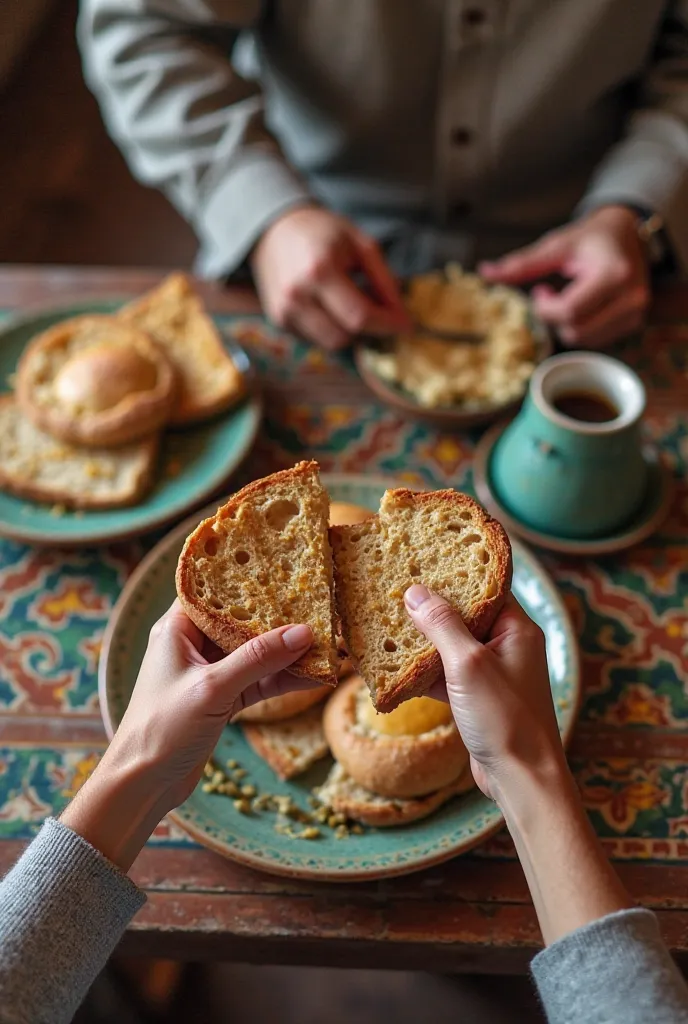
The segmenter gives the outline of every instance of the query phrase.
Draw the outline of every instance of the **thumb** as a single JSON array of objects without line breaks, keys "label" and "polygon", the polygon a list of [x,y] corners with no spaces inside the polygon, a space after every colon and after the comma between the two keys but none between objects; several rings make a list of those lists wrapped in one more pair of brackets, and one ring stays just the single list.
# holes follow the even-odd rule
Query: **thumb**
[{"label": "thumb", "polygon": [[222,703],[230,704],[248,687],[265,677],[277,674],[290,666],[307,651],[313,641],[312,631],[308,625],[287,625],[253,638],[233,652],[210,666],[204,674],[211,689],[222,695]]},{"label": "thumb", "polygon": [[535,244],[514,252],[497,261],[481,263],[479,269],[480,274],[488,281],[509,284],[517,284],[529,281],[561,271],[568,256],[568,248],[562,239],[543,239]]},{"label": "thumb", "polygon": [[474,660],[485,652],[485,647],[473,637],[456,611],[442,598],[428,590],[425,586],[416,584],[406,590],[405,603],[408,612],[416,628],[436,647],[443,664],[448,688],[455,686],[465,674],[466,663]]}]

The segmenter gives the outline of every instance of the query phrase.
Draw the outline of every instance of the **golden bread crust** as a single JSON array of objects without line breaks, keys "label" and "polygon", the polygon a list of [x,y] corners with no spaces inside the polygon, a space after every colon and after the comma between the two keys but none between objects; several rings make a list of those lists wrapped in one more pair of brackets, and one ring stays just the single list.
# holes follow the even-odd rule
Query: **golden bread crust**
[{"label": "golden bread crust", "polygon": [[294,691],[263,700],[244,709],[233,718],[232,722],[253,723],[270,723],[286,720],[319,703],[332,693],[332,689],[329,685],[310,689]]},{"label": "golden bread crust", "polygon": [[[467,517],[467,529],[478,528],[490,553],[490,571],[494,585],[490,594],[472,603],[463,620],[473,636],[480,641],[485,638],[503,605],[511,584],[512,570],[511,548],[504,528],[470,497],[455,491],[414,492],[406,489],[397,489],[385,493],[382,500],[381,513],[386,501],[419,509],[438,510],[447,509]],[[379,528],[380,516],[361,525],[331,527],[329,533],[333,554],[336,600],[345,645],[356,670],[365,677],[361,662],[362,648],[359,628],[355,620],[360,599],[348,580],[346,554],[348,538],[367,530]],[[391,711],[404,701],[427,692],[444,675],[441,660],[435,648],[431,648],[406,659],[406,664],[383,688],[377,687],[367,678],[376,708],[383,713]],[[431,582],[421,574],[414,578],[408,577],[404,586]],[[450,590],[446,586],[444,596],[452,603]],[[403,603],[403,594],[399,593],[397,600]],[[395,554],[386,556],[394,561]]]},{"label": "golden bread crust", "polygon": [[122,322],[134,324],[151,334],[162,347],[176,370],[180,389],[169,421],[174,425],[183,426],[203,421],[225,411],[238,402],[246,391],[246,383],[240,371],[227,352],[214,322],[207,312],[189,277],[182,273],[172,273],[154,289],[124,306],[117,316]]},{"label": "golden bread crust", "polygon": [[392,798],[411,798],[422,797],[453,783],[463,772],[468,761],[468,753],[453,722],[419,735],[393,736],[378,734],[358,725],[356,706],[360,691],[366,686],[361,676],[355,676],[340,684],[325,708],[323,720],[326,737],[333,755],[355,782],[374,793]]},{"label": "golden bread crust", "polygon": [[[115,447],[130,443],[157,432],[165,425],[170,417],[176,389],[176,378],[172,365],[160,347],[145,332],[119,322],[114,316],[88,315],[64,321],[39,334],[27,346],[18,362],[16,390],[17,398],[23,411],[39,429],[69,443],[86,447]],[[85,354],[97,350],[110,352],[110,359],[134,354],[154,372],[154,382],[136,391],[133,379],[132,389],[110,406],[98,409],[69,404],[59,395],[58,376],[70,362],[75,367]]]},{"label": "golden bread crust", "polygon": [[[230,498],[228,502],[217,510],[216,515],[201,522],[186,540],[178,562],[176,574],[176,586],[179,599],[186,612],[198,627],[223,650],[229,653],[255,637],[261,635],[267,629],[258,629],[221,613],[222,609],[212,608],[197,592],[195,581],[197,570],[196,562],[208,539],[213,536],[215,523],[228,523],[234,516],[241,505],[254,497],[268,493],[278,483],[307,483],[320,469],[315,461],[299,463],[295,466],[249,484]],[[287,670],[291,673],[332,687],[337,684],[337,674],[334,666],[323,667],[322,657],[310,650]],[[332,613],[334,616],[334,605],[332,597]],[[333,650],[332,659],[334,664],[335,655]]]}]

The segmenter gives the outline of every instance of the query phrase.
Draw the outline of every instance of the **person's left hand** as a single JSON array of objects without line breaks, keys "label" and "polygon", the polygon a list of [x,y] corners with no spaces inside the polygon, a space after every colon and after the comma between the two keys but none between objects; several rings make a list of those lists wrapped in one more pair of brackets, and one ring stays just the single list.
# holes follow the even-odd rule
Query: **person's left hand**
[{"label": "person's left hand", "polygon": [[637,214],[624,206],[605,206],[578,221],[548,233],[532,245],[512,253],[495,262],[480,264],[479,272],[489,282],[519,285],[553,274],[561,275],[570,281],[559,293],[547,284],[536,285],[532,293],[536,313],[556,330],[563,343],[570,346],[602,347],[641,328],[650,302],[649,269],[644,248],[637,234]]},{"label": "person's left hand", "polygon": [[261,700],[317,684],[284,671],[310,648],[314,635],[306,624],[285,625],[252,639],[227,656],[193,624],[177,600],[151,629],[149,642],[127,710],[108,749],[90,777],[61,815],[61,820],[126,872],[160,819],[192,793],[226,723],[242,709]]}]

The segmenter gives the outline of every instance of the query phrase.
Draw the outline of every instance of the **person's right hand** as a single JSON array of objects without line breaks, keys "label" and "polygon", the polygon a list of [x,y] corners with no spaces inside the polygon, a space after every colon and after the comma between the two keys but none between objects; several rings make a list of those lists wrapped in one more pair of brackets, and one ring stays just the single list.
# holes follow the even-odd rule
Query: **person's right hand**
[{"label": "person's right hand", "polygon": [[[409,328],[410,323],[396,283],[376,243],[345,218],[318,207],[301,207],[289,211],[269,226],[253,250],[251,264],[262,305],[270,319],[280,327],[292,330],[328,350],[344,348],[358,333],[393,333]],[[364,294],[350,276],[353,271],[362,272],[370,285],[371,295]]]},{"label": "person's right hand", "polygon": [[543,632],[526,614],[513,596],[509,596],[484,645],[474,639],[456,612],[441,598],[420,585],[414,585],[405,594],[406,607],[415,625],[437,648],[444,666],[446,683],[438,684],[428,695],[449,701],[461,735],[471,756],[471,766],[476,783],[486,795],[500,803],[506,783],[522,767],[539,770],[550,765],[561,766],[563,753],[551,695]]}]

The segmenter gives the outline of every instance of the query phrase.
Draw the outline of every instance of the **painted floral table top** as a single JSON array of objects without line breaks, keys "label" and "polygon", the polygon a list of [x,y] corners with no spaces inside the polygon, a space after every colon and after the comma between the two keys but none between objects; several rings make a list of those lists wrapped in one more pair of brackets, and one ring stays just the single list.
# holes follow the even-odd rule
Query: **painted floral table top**
[{"label": "painted floral table top", "polygon": [[[678,481],[672,513],[659,534],[637,549],[598,562],[542,555],[571,612],[581,642],[584,699],[569,758],[594,826],[635,898],[658,910],[665,938],[678,953],[688,952],[688,495],[685,480],[688,451],[688,293],[671,295],[663,307],[672,322],[652,326],[642,341],[630,343],[618,353],[640,372],[649,390],[646,433],[670,461]],[[252,959],[428,967],[436,969],[522,966],[540,942],[537,924],[509,837],[502,832],[471,854],[415,877],[373,884],[335,887],[268,878],[201,849],[164,821],[138,861],[133,876],[152,896],[127,937],[128,948],[163,954],[232,956],[238,951]],[[75,551],[35,548],[0,539],[0,872],[7,868],[47,814],[59,812],[92,769],[105,745],[95,690],[97,661],[105,622],[125,580],[157,535],[107,548]],[[425,485],[472,489],[471,456],[476,436],[443,434],[404,420],[377,404],[364,389],[347,357],[332,358],[264,325],[247,294],[210,292],[219,316],[250,353],[263,378],[266,418],[258,443],[235,479],[238,483],[311,455],[328,471],[382,474]],[[151,276],[133,271],[0,270],[0,306],[59,303],[75,296],[135,292],[148,286]]]}]

